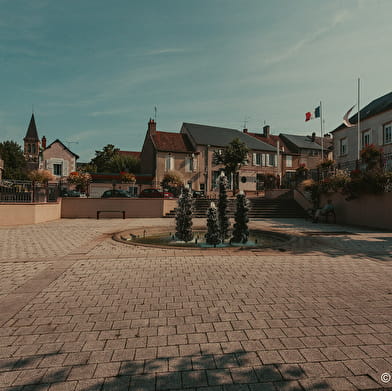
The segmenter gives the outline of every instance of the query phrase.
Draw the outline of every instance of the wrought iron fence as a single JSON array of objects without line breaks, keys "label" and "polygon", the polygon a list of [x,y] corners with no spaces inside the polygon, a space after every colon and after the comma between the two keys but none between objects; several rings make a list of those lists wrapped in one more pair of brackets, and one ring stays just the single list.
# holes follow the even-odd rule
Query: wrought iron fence
[{"label": "wrought iron fence", "polygon": [[30,203],[31,202],[56,202],[60,194],[59,183],[49,183],[45,185],[41,184],[35,184],[30,181],[6,180],[2,180],[0,183],[0,202]]}]

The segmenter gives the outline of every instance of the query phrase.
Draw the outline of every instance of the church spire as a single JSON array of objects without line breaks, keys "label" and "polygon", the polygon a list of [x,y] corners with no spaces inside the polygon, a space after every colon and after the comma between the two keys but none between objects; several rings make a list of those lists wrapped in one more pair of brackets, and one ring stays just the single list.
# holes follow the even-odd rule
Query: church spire
[{"label": "church spire", "polygon": [[34,142],[39,141],[39,139],[38,135],[35,121],[34,114],[32,114],[31,118],[27,131],[26,135],[24,139],[24,140],[28,140]]}]

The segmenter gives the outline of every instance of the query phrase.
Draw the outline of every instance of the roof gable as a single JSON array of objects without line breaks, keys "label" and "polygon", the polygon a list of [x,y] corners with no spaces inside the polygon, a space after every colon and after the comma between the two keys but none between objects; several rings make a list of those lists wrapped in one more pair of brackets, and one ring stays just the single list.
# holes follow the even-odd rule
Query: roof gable
[{"label": "roof gable", "polygon": [[253,150],[271,151],[275,151],[274,147],[258,139],[236,129],[225,128],[191,123],[183,123],[182,129],[186,129],[196,144],[201,145],[208,145],[218,147],[225,147],[236,138],[245,143],[247,147]]},{"label": "roof gable", "polygon": [[157,131],[153,133],[152,132],[151,136],[154,146],[157,151],[172,152],[192,153],[194,150],[186,134],[181,133],[167,132]]},{"label": "roof gable", "polygon": [[34,114],[32,114],[28,128],[26,133],[25,140],[35,141],[39,141],[39,139],[38,135],[35,121]]},{"label": "roof gable", "polygon": [[51,148],[55,143],[59,143],[63,149],[67,150],[68,152],[74,156],[75,156],[76,159],[79,159],[79,156],[71,151],[68,147],[67,147],[58,139],[57,139],[50,144],[50,145],[45,148],[45,150],[47,150]]}]

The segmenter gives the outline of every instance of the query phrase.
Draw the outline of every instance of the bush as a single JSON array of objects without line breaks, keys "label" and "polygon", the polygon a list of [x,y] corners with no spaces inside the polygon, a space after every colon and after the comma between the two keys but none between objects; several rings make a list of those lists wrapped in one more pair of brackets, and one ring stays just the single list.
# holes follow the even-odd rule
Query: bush
[{"label": "bush", "polygon": [[31,181],[41,183],[46,183],[55,179],[51,172],[47,170],[37,169],[39,170],[33,170],[30,172],[29,172],[28,176]]}]

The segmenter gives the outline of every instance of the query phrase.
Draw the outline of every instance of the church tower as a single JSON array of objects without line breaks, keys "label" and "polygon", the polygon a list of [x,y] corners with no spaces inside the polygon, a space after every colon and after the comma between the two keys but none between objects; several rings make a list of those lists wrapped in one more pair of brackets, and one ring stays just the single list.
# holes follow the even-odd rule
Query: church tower
[{"label": "church tower", "polygon": [[39,139],[35,122],[34,114],[32,114],[31,118],[24,141],[24,155],[27,162],[27,167],[29,171],[31,170],[38,169],[39,165],[40,141]]}]

